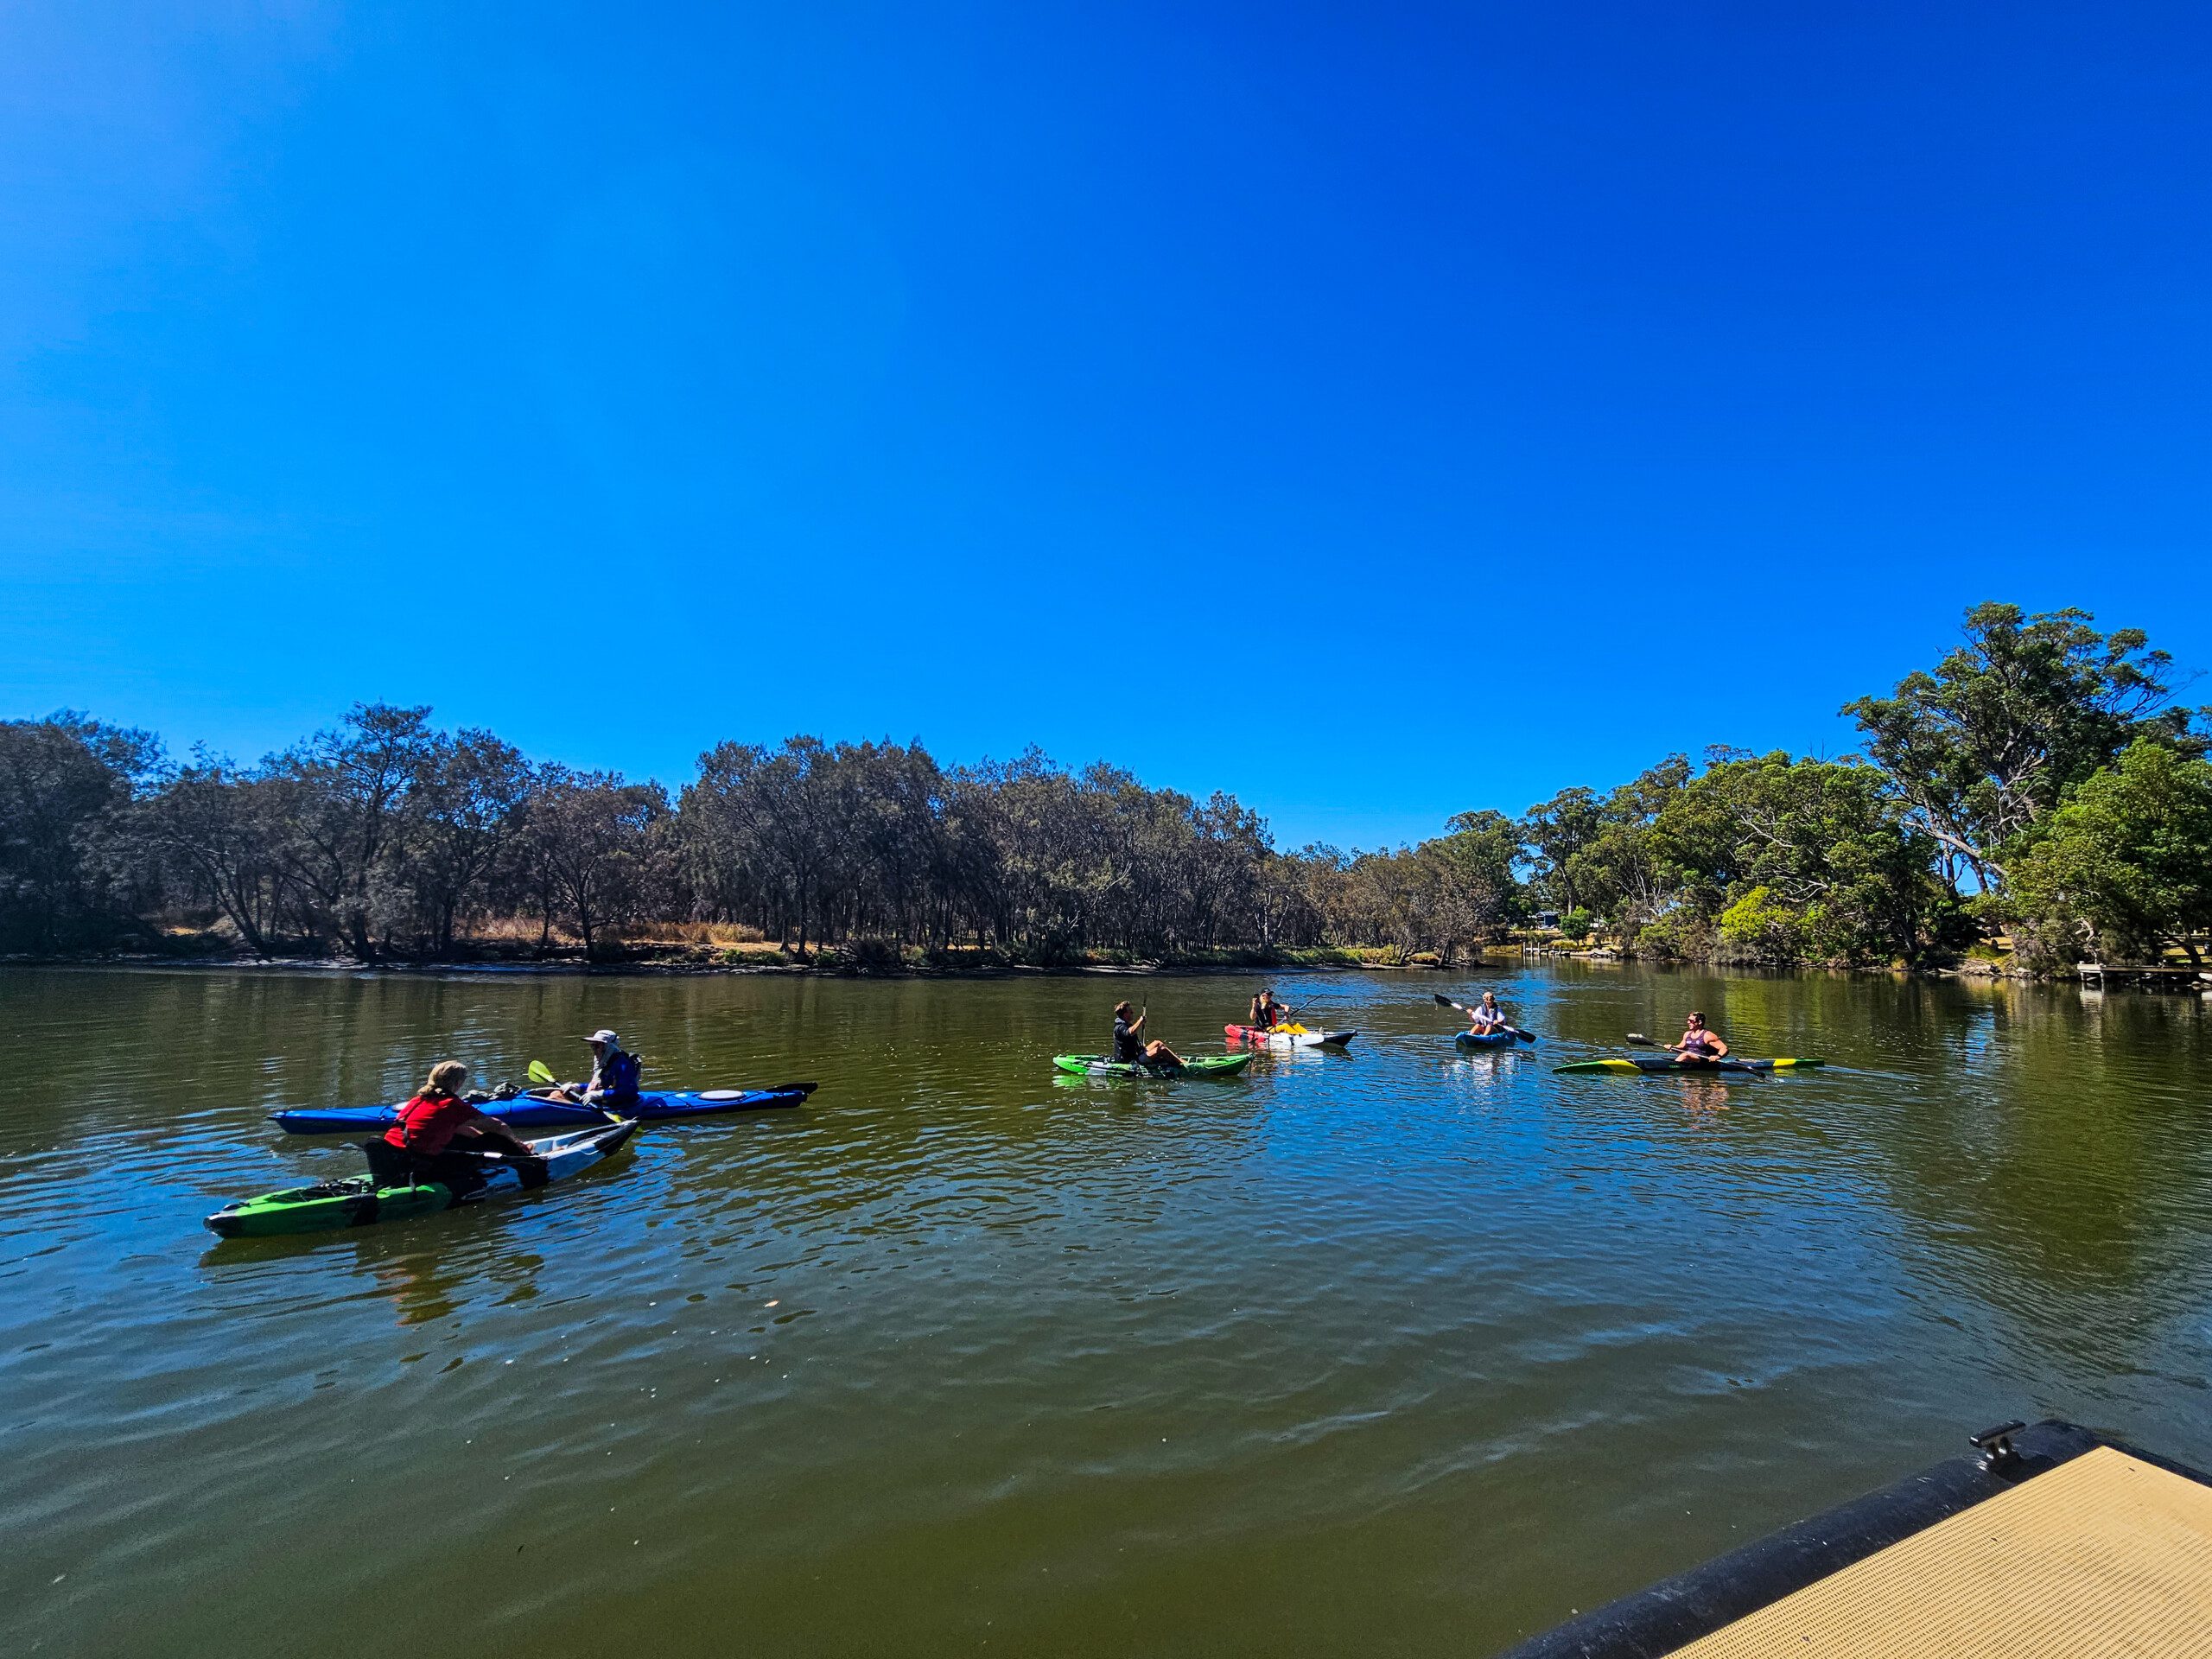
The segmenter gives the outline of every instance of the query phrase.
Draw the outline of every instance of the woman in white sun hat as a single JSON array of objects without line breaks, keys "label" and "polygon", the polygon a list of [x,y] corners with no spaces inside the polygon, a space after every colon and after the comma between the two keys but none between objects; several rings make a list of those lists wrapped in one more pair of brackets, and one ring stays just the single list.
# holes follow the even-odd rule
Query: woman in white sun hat
[{"label": "woman in white sun hat", "polygon": [[588,1104],[618,1116],[626,1114],[639,1099],[640,1067],[637,1057],[622,1050],[616,1032],[601,1027],[583,1039],[591,1046],[594,1065],[588,1082],[579,1090],[573,1085],[565,1086],[560,1092],[566,1098]]}]

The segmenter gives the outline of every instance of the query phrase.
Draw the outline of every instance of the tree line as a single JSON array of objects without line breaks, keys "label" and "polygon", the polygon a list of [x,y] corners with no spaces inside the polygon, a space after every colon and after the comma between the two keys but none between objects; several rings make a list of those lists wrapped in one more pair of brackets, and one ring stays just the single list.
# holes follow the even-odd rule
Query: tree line
[{"label": "tree line", "polygon": [[334,727],[246,767],[201,750],[174,761],[154,737],[69,713],[0,723],[0,950],[50,955],[149,946],[175,931],[213,933],[253,954],[432,961],[467,952],[493,923],[535,925],[539,951],[575,947],[596,959],[625,929],[668,921],[737,923],[804,955],[828,946],[858,962],[976,950],[1045,964],[1110,951],[1149,959],[1336,946],[1448,960],[1550,909],[1570,939],[1601,934],[1644,957],[1755,963],[1929,963],[2004,932],[2037,965],[2098,950],[2118,961],[2179,944],[2194,957],[2212,920],[2212,774],[2204,710],[2181,707],[2174,664],[2135,629],[2100,632],[2088,613],[1983,604],[1967,613],[1962,643],[1933,668],[1851,704],[1864,751],[1839,760],[1711,747],[1698,763],[1675,753],[1613,789],[1568,788],[1516,819],[1491,810],[1458,815],[1434,838],[1395,849],[1277,849],[1262,818],[1227,793],[1199,800],[1103,764],[1071,771],[1033,750],[1014,760],[945,766],[917,742],[719,744],[673,798],[659,783],[537,762],[487,731],[438,729],[429,709],[359,704]]}]

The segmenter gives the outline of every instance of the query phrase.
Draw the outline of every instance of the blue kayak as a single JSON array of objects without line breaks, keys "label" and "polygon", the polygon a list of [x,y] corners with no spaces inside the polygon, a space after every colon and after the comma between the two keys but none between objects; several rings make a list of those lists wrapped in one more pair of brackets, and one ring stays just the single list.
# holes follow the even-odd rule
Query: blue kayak
[{"label": "blue kayak", "polygon": [[[648,1095],[624,1110],[623,1116],[641,1122],[686,1118],[801,1104],[818,1085],[810,1082],[783,1084],[760,1090],[721,1090]],[[479,1103],[477,1109],[514,1128],[582,1128],[607,1123],[609,1116],[597,1108],[547,1098],[533,1091]],[[270,1115],[283,1131],[293,1134],[374,1133],[397,1121],[397,1105],[346,1109],[289,1109]]]},{"label": "blue kayak", "polygon": [[1459,1046],[1465,1048],[1488,1047],[1511,1047],[1516,1041],[1516,1033],[1510,1031],[1481,1033],[1464,1030],[1455,1036],[1454,1040]]}]

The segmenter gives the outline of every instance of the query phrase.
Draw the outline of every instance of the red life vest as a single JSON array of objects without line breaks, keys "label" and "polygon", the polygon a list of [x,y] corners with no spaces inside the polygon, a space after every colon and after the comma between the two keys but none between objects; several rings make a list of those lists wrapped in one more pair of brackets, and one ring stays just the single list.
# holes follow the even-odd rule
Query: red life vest
[{"label": "red life vest", "polygon": [[477,1115],[476,1109],[457,1096],[420,1094],[401,1106],[398,1121],[386,1130],[383,1138],[392,1146],[428,1157],[444,1152],[455,1132]]}]

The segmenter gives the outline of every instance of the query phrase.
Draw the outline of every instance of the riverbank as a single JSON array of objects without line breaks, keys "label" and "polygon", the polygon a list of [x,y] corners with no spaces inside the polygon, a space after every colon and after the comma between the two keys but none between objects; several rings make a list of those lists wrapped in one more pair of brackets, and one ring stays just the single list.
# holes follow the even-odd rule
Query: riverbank
[{"label": "riverbank", "polygon": [[[1149,958],[1121,952],[1080,952],[1039,961],[982,947],[927,952],[866,941],[869,948],[826,947],[803,954],[772,944],[699,944],[662,941],[619,944],[585,959],[580,947],[529,952],[481,948],[449,957],[358,959],[334,956],[270,956],[195,949],[0,957],[0,963],[13,966],[145,967],[423,976],[589,975],[974,978],[1063,975],[1135,976],[1351,970],[1427,972],[1448,967],[1434,957],[1401,960],[1384,950],[1330,948],[1217,950]],[[1519,959],[1516,945],[1491,946],[1479,960],[1492,964]],[[1471,969],[1477,959],[1462,958],[1447,966],[1455,972]]]},{"label": "riverbank", "polygon": [[[2039,974],[2007,957],[1973,957],[1948,964],[1726,963],[1688,958],[1644,958],[1631,951],[1529,949],[1516,942],[1494,944],[1447,963],[1430,951],[1406,955],[1382,947],[1225,948],[1147,959],[1126,952],[1089,951],[1040,961],[983,946],[928,951],[873,940],[801,953],[774,943],[646,939],[613,942],[586,959],[580,945],[524,946],[510,940],[473,941],[454,957],[360,959],[338,956],[253,956],[217,935],[181,935],[161,950],[0,956],[0,965],[260,970],[414,976],[592,976],[982,979],[1044,976],[1244,975],[1294,971],[1471,974],[1528,961],[1766,976],[1810,972],[1851,977],[1977,980],[2027,984],[2065,984],[2080,976],[2072,972]],[[2212,995],[2212,981],[2177,969],[2154,972],[2114,967],[2082,982],[2094,988]]]}]

